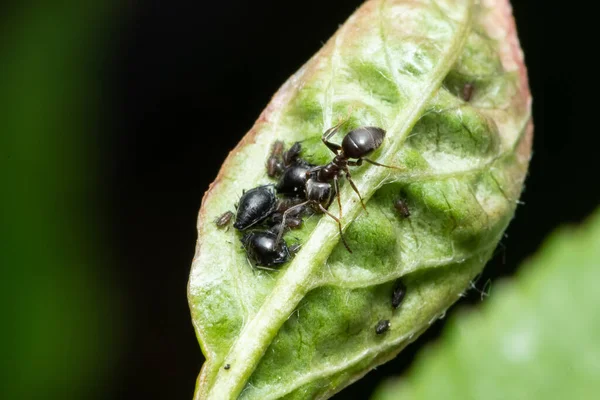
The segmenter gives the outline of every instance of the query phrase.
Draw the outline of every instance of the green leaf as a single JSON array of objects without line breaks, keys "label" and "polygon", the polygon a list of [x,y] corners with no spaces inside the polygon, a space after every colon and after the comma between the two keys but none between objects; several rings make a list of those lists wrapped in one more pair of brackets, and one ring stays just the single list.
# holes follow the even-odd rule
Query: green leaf
[{"label": "green leaf", "polygon": [[469,311],[451,320],[446,329],[444,338],[435,348],[422,355],[407,378],[385,384],[373,398],[377,400],[424,399],[593,399],[600,393],[600,315],[597,310],[600,298],[597,285],[600,278],[600,211],[584,226],[577,229],[563,229],[551,237],[536,256],[526,264],[515,280],[495,286],[493,295],[481,309]]},{"label": "green leaf", "polygon": [[[326,45],[280,89],[251,130],[227,158],[218,176],[205,195],[198,221],[198,244],[191,271],[188,294],[194,324],[206,360],[198,380],[196,399],[224,399],[327,398],[395,355],[422,332],[455,301],[488,260],[514,212],[528,165],[532,132],[529,88],[509,5],[502,0],[477,3],[466,0],[414,1],[370,0],[357,10]],[[387,130],[386,140],[372,156],[378,162],[403,168],[396,170],[368,165],[352,168],[353,178],[367,204],[368,214],[364,212],[349,184],[343,180],[341,194],[345,235],[354,253],[350,255],[341,243],[336,223],[318,215],[307,220],[303,229],[287,235],[288,242],[297,238],[303,246],[293,260],[276,272],[251,269],[235,230],[218,230],[213,221],[235,204],[243,190],[270,182],[264,167],[273,141],[282,140],[288,145],[302,140],[304,157],[322,165],[333,157],[319,140],[323,131],[348,117],[343,133],[357,126],[374,125]],[[391,292],[399,277],[409,288],[403,305],[395,311],[391,305]],[[403,219],[392,206],[401,195],[406,200],[412,216]],[[383,335],[375,335],[375,327],[382,318],[391,320],[391,328]],[[475,87],[468,102],[463,96],[466,83]],[[338,215],[336,203],[329,210]]]}]

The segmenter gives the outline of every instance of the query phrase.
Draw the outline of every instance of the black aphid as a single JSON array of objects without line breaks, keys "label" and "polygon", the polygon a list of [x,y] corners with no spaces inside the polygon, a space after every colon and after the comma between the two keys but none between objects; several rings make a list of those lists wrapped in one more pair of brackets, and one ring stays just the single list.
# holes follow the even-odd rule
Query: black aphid
[{"label": "black aphid", "polygon": [[277,235],[270,231],[253,231],[245,234],[241,239],[241,241],[249,259],[253,265],[257,266],[270,267],[280,265],[288,261],[290,257],[290,252],[286,243],[284,240],[278,240]]},{"label": "black aphid", "polygon": [[216,226],[219,228],[226,227],[224,226],[228,225],[234,215],[232,211],[228,211],[226,212],[220,216],[214,221]]},{"label": "black aphid", "polygon": [[398,308],[404,298],[406,294],[406,287],[401,280],[398,280],[394,288],[392,295],[392,305],[394,309]]},{"label": "black aphid", "polygon": [[252,189],[245,192],[242,196],[239,201],[234,227],[239,230],[245,230],[267,219],[277,208],[277,199],[273,185],[264,185]]},{"label": "black aphid", "polygon": [[297,161],[284,170],[276,186],[277,192],[285,196],[294,197],[306,198],[306,188],[305,188],[308,177],[309,170],[314,167],[314,166],[304,162]]},{"label": "black aphid", "polygon": [[225,370],[229,370],[230,368],[230,364],[225,364],[224,367]]},{"label": "black aphid", "polygon": [[375,332],[379,335],[384,333],[389,330],[390,326],[390,321],[388,320],[382,320],[378,322],[375,328]]},{"label": "black aphid", "polygon": [[400,214],[403,218],[408,218],[410,215],[410,211],[408,207],[408,205],[405,200],[401,199],[397,199],[394,203],[394,207]]}]

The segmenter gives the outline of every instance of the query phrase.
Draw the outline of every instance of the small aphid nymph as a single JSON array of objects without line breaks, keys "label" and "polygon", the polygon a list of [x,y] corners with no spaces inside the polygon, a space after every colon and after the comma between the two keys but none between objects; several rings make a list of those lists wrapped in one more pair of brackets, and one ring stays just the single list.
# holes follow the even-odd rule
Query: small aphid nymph
[{"label": "small aphid nymph", "polygon": [[398,280],[398,281],[395,286],[392,295],[392,305],[394,309],[397,309],[400,305],[404,298],[406,294],[406,287],[401,280]]},{"label": "small aphid nymph", "polygon": [[230,368],[230,364],[225,364],[223,368],[226,370],[229,370]]},{"label": "small aphid nymph", "polygon": [[399,213],[403,218],[408,218],[410,215],[410,211],[408,207],[408,205],[405,200],[401,199],[397,199],[394,203],[394,207]]},{"label": "small aphid nymph", "polygon": [[267,173],[269,177],[275,177],[281,174],[284,170],[284,166],[282,160],[282,155],[284,146],[283,142],[278,140],[273,143],[271,152],[266,164],[267,169]]},{"label": "small aphid nymph", "polygon": [[283,161],[285,166],[289,166],[293,164],[298,160],[301,150],[301,145],[299,142],[295,142],[287,151],[283,153]]},{"label": "small aphid nymph", "polygon": [[232,211],[228,211],[226,212],[220,216],[214,221],[216,226],[219,228],[222,228],[228,225],[234,215]]},{"label": "small aphid nymph", "polygon": [[378,322],[375,329],[376,334],[380,335],[388,331],[391,325],[389,320],[382,320]]}]

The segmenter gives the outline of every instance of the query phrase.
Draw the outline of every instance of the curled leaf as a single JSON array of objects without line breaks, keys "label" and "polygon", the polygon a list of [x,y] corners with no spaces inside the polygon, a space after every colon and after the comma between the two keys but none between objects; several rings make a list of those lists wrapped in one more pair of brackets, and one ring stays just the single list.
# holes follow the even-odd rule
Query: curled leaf
[{"label": "curled leaf", "polygon": [[[514,212],[528,166],[532,133],[528,82],[509,4],[504,0],[469,1],[465,0],[370,0],[358,9],[318,53],[283,85],[251,130],[230,154],[215,181],[205,195],[198,221],[198,243],[190,277],[188,294],[193,320],[206,360],[199,377],[195,397],[199,399],[226,399],[327,398],[367,373],[370,369],[394,357],[454,303],[490,257]],[[281,140],[288,146],[300,140],[303,148],[301,156],[315,164],[322,165],[332,160],[332,153],[321,143],[321,133],[345,119],[344,132],[360,126],[378,126],[387,132],[382,146],[370,157],[380,163],[400,168],[392,169],[366,164],[351,169],[353,179],[367,205],[366,214],[347,180],[342,180],[341,195],[343,232],[354,253],[350,254],[343,245],[335,221],[317,214],[306,220],[302,229],[285,235],[303,245],[294,258],[277,271],[256,270],[249,265],[237,231],[218,228],[213,221],[234,206],[244,190],[273,182],[264,167],[274,141]],[[399,279],[407,290],[398,308],[392,305]],[[334,215],[340,213],[335,201],[328,210]],[[381,321],[389,321],[389,326],[378,335]],[[342,135],[332,138],[339,143]]]}]

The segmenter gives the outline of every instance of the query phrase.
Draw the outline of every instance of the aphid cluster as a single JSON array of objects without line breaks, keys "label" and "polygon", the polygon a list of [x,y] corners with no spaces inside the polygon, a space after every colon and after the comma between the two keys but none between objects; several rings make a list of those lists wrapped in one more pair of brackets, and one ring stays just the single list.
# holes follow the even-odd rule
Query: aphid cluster
[{"label": "aphid cluster", "polygon": [[290,149],[284,152],[284,144],[278,140],[274,144],[266,165],[268,176],[280,178],[277,184],[263,185],[244,191],[237,205],[237,211],[235,215],[229,211],[220,216],[214,223],[220,228],[227,226],[233,218],[233,227],[244,234],[241,238],[242,245],[246,252],[248,258],[254,265],[264,267],[273,267],[285,263],[297,250],[299,246],[289,246],[279,235],[284,228],[298,228],[302,225],[301,209],[285,214],[287,218],[284,221],[284,214],[289,209],[304,201],[305,196],[303,180],[307,171],[314,166],[299,158],[301,147],[300,143],[295,143]]},{"label": "aphid cluster", "polygon": [[[233,226],[240,231],[247,231],[241,239],[249,260],[256,266],[270,267],[286,263],[300,246],[288,246],[283,237],[285,230],[297,228],[302,225],[302,215],[309,213],[321,213],[326,214],[337,222],[341,238],[347,250],[351,250],[343,235],[341,221],[342,210],[339,189],[339,181],[344,175],[358,196],[362,206],[366,208],[358,189],[352,180],[349,166],[360,166],[365,161],[378,166],[397,168],[381,164],[365,157],[381,146],[386,132],[378,127],[360,127],[352,130],[345,135],[340,145],[330,142],[331,137],[339,130],[341,123],[326,131],[322,136],[322,141],[335,155],[330,163],[323,165],[313,165],[300,157],[302,148],[299,142],[294,143],[286,152],[281,141],[275,141],[266,163],[268,177],[279,179],[275,185],[264,185],[245,191],[239,201]],[[215,222],[218,227],[226,227],[233,217],[233,213],[229,211],[218,218]],[[339,207],[339,217],[334,216],[327,210],[336,195]]]},{"label": "aphid cluster", "polygon": [[[398,308],[402,302],[406,294],[407,289],[402,280],[398,280],[394,286],[391,297],[391,304],[394,310]],[[375,327],[375,332],[377,335],[381,335],[388,331],[391,326],[391,322],[387,319],[382,319],[384,320],[379,320]]]}]

